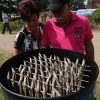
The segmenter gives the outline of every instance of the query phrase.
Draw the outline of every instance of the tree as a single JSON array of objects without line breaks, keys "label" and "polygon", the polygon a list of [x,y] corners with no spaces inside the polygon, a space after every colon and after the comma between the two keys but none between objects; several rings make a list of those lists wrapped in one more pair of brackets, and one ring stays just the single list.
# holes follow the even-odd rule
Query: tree
[{"label": "tree", "polygon": [[[6,10],[6,12],[10,14],[11,13],[18,13],[18,3],[22,0],[0,0],[0,11],[1,9],[0,14],[0,21],[1,19],[1,12],[2,10]],[[41,12],[46,10],[47,6],[49,2],[48,0],[35,0],[38,4],[40,6]]]},{"label": "tree", "polygon": [[88,0],[88,5],[86,6],[90,9],[95,9],[93,8],[97,9],[95,8],[100,8],[100,0]]},{"label": "tree", "polygon": [[49,1],[47,0],[36,0],[36,1],[40,7],[41,11],[41,12],[46,10],[47,6],[49,3]]},{"label": "tree", "polygon": [[11,13],[18,13],[18,9],[17,11],[18,7],[18,3],[22,0],[0,0],[0,20],[2,20],[1,15],[1,11],[3,10],[7,11],[5,12],[10,14]]},{"label": "tree", "polygon": [[[0,6],[1,10],[6,9],[6,10],[8,13],[17,12],[18,10],[18,3],[22,0],[0,0]],[[46,9],[49,2],[48,0],[35,0],[38,4],[40,7],[41,11],[47,10]]]},{"label": "tree", "polygon": [[76,10],[80,9],[84,9],[85,7],[84,1],[86,0],[71,0],[72,8],[72,10],[76,11]]}]

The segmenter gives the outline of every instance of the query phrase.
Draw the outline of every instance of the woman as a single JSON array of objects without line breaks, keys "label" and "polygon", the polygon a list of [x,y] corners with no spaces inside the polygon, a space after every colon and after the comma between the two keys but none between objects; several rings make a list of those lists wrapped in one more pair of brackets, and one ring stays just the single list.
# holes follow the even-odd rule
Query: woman
[{"label": "woman", "polygon": [[41,41],[43,26],[45,26],[41,23],[38,23],[39,17],[39,8],[35,1],[33,0],[23,0],[23,1],[19,3],[19,13],[21,17],[21,18],[25,23],[25,24],[18,32],[14,40],[14,55],[20,54],[20,53],[33,50],[36,49],[40,49],[42,48]]}]

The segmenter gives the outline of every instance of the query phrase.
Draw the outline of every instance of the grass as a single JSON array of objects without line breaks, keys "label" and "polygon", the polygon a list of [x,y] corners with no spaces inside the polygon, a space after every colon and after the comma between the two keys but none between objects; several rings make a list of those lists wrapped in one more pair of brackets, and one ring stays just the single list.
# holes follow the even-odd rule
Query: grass
[{"label": "grass", "polygon": [[0,100],[5,100],[3,95],[1,87],[0,88]]},{"label": "grass", "polygon": [[[4,62],[11,57],[12,57],[13,54],[9,53],[6,53],[0,50],[0,68]],[[5,100],[3,95],[1,87],[0,88],[0,100]]]},{"label": "grass", "polygon": [[13,56],[13,54],[6,52],[6,53],[0,50],[0,66],[8,59]]}]

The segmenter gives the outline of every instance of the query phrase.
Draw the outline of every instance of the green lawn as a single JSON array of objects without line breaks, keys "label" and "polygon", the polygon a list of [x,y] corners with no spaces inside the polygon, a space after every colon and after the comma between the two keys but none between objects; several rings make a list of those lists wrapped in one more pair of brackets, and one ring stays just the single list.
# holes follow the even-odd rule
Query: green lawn
[{"label": "green lawn", "polygon": [[4,98],[1,87],[0,88],[0,100],[4,100]]}]

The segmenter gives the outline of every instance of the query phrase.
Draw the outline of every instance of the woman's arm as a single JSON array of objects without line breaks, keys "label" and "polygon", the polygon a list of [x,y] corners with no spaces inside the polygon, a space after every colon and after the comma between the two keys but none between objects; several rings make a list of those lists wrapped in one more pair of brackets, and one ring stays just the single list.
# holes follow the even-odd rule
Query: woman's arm
[{"label": "woman's arm", "polygon": [[23,52],[22,51],[16,48],[14,48],[14,56],[19,54]]}]

